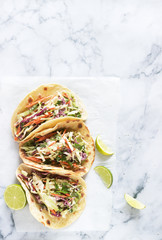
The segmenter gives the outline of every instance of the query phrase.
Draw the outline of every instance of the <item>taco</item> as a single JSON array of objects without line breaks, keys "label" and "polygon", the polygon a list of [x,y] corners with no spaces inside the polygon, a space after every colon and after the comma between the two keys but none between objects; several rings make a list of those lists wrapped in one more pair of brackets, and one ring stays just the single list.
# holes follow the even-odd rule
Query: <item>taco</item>
[{"label": "taco", "polygon": [[43,223],[47,227],[56,229],[64,227],[69,225],[77,219],[80,215],[84,209],[85,205],[85,201],[86,187],[85,181],[81,178],[64,170],[53,169],[53,171],[43,171],[39,169],[35,168],[31,168],[25,164],[21,164],[18,168],[16,172],[17,179],[18,179],[26,193],[28,204],[29,202],[29,208],[31,213],[39,222]]},{"label": "taco", "polygon": [[93,138],[91,137],[88,129],[82,120],[76,118],[70,117],[60,119],[56,119],[55,123],[51,122],[48,123],[48,128],[40,132],[36,133],[33,137],[28,140],[19,144],[19,152],[21,159],[22,157],[23,162],[31,166],[35,166],[42,169],[51,169],[54,167],[61,168],[72,171],[81,176],[82,176],[88,172],[94,160],[95,154],[95,150]]},{"label": "taco", "polygon": [[48,125],[48,121],[54,121],[58,118],[62,118],[66,116],[70,116],[80,118],[85,121],[87,117],[87,113],[83,104],[77,95],[70,90],[60,85],[56,84],[46,84],[48,85],[43,85],[39,87],[27,95],[20,103],[16,109],[12,117],[11,123],[11,127],[13,135],[16,141],[20,142],[30,138],[36,132],[43,130],[46,125]]}]

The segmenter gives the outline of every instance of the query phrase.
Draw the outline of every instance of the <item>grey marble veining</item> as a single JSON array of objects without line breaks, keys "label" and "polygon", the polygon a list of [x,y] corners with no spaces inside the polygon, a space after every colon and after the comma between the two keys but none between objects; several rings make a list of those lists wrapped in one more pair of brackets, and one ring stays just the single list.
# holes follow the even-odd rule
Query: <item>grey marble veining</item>
[{"label": "grey marble veining", "polygon": [[[9,170],[7,183],[1,178],[0,187],[0,239],[14,240],[45,239],[55,239],[60,240],[65,239],[86,240],[90,239],[145,240],[162,240],[162,217],[161,213],[162,203],[161,185],[162,181],[161,171],[162,167],[161,155],[162,133],[161,121],[162,117],[162,33],[161,29],[162,21],[161,13],[162,9],[161,0],[154,1],[150,0],[121,1],[105,0],[52,1],[2,0],[0,10],[0,76],[6,75],[31,76],[43,75],[48,76],[100,76],[115,75],[121,77],[121,96],[122,100],[118,124],[117,147],[117,158],[116,165],[118,177],[113,185],[113,211],[112,222],[109,229],[105,232],[43,233],[19,233],[15,231],[12,213],[6,206],[3,200],[3,193],[6,186],[14,180],[11,175],[13,169]],[[144,202],[147,207],[142,211],[131,209],[125,202],[123,196],[126,192]],[[0,118],[1,128],[4,120]],[[5,171],[2,165],[0,172]]]}]

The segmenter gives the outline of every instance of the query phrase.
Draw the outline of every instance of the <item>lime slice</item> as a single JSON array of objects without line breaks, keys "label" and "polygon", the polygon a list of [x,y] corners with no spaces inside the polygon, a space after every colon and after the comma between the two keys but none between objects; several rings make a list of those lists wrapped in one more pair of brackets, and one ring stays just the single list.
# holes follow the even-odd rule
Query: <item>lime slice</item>
[{"label": "lime slice", "polygon": [[101,139],[100,135],[98,135],[95,142],[96,143],[96,147],[99,152],[104,155],[113,155],[113,153],[111,149],[107,147],[105,143],[103,143],[103,141]]},{"label": "lime slice", "polygon": [[24,208],[26,204],[26,197],[25,193],[23,189],[20,185],[16,184],[11,184],[13,185],[9,185],[6,189],[4,193],[4,199],[8,207],[12,209],[17,210]]},{"label": "lime slice", "polygon": [[146,206],[145,205],[134,198],[127,194],[125,194],[124,197],[127,203],[132,207],[138,209],[144,209]]},{"label": "lime slice", "polygon": [[111,188],[109,187],[111,186],[113,181],[113,177],[111,171],[105,167],[103,166],[98,166],[94,168],[94,169],[98,174],[102,180],[104,184],[105,184],[107,188]]}]

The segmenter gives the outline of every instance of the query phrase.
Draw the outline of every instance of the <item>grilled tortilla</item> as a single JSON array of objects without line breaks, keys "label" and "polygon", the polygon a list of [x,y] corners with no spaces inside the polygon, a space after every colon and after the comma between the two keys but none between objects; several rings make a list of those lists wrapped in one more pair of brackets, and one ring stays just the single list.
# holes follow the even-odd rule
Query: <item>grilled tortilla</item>
[{"label": "grilled tortilla", "polygon": [[70,117],[66,117],[64,118],[55,120],[55,122],[49,121],[46,125],[47,128],[42,131],[37,133],[29,139],[19,144],[19,153],[24,163],[29,165],[32,167],[37,167],[43,170],[51,170],[57,168],[61,170],[62,168],[66,170],[75,172],[78,175],[82,176],[86,174],[89,170],[94,160],[95,155],[95,151],[94,142],[87,127],[81,119]]},{"label": "grilled tortilla", "polygon": [[46,85],[42,85],[33,91],[28,94],[20,103],[13,114],[11,122],[11,127],[14,138],[16,141],[21,142],[32,137],[35,133],[41,131],[48,126],[48,123],[52,121],[53,122],[59,118],[62,118],[67,116],[76,117],[86,121],[87,115],[87,111],[86,113],[85,107],[79,98],[75,93],[68,89],[63,86],[56,84],[48,84]]},{"label": "grilled tortilla", "polygon": [[85,205],[85,201],[86,187],[85,181],[81,178],[64,170],[53,169],[52,171],[45,171],[35,168],[31,168],[25,164],[21,164],[16,171],[16,175],[26,193],[28,204],[29,202],[29,208],[31,213],[36,219],[47,227],[55,229],[66,227],[76,220],[80,215],[84,209]]}]

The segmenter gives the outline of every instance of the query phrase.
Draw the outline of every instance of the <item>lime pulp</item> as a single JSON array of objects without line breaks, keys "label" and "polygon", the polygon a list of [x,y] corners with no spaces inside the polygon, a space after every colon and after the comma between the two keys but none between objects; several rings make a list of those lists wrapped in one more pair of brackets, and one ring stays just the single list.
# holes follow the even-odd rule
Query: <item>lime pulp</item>
[{"label": "lime pulp", "polygon": [[9,185],[6,189],[4,193],[4,199],[8,207],[12,209],[17,210],[24,208],[26,204],[26,196],[24,191],[22,187],[21,186],[21,185],[16,184],[13,184]]},{"label": "lime pulp", "polygon": [[100,135],[98,135],[95,142],[96,143],[96,147],[99,152],[104,155],[113,155],[113,153],[111,149],[102,141]]},{"label": "lime pulp", "polygon": [[110,188],[113,182],[113,176],[110,170],[107,168],[103,166],[98,166],[93,169],[98,173],[98,174],[107,188]]},{"label": "lime pulp", "polygon": [[146,206],[142,203],[129,195],[130,194],[125,194],[124,197],[127,203],[132,207],[138,209],[144,209]]}]

